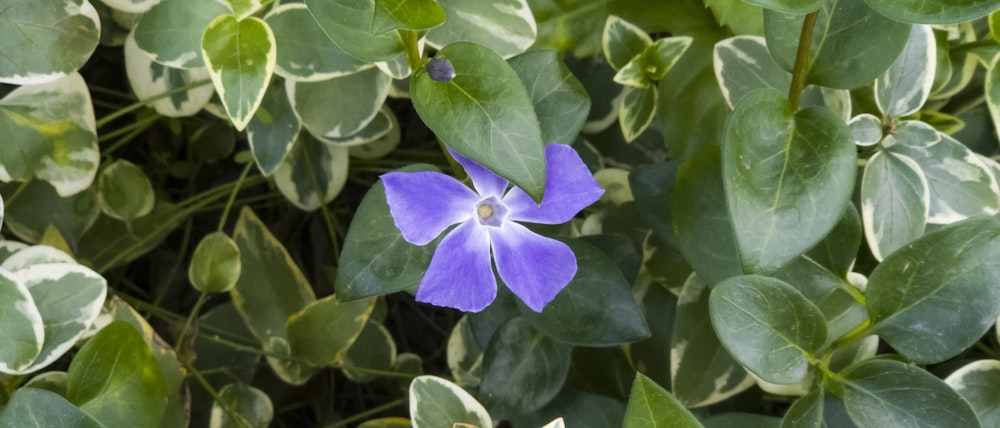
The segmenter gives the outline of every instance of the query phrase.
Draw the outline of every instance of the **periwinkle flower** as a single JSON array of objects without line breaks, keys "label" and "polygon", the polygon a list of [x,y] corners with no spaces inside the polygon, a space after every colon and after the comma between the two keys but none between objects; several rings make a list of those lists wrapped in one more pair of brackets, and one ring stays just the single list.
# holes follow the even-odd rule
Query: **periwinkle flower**
[{"label": "periwinkle flower", "polygon": [[603,192],[573,148],[558,144],[550,144],[545,148],[546,184],[543,201],[540,205],[524,192],[493,172],[453,151],[452,155],[462,165],[472,181],[475,191],[452,177],[438,172],[391,172],[381,176],[390,212],[404,239],[414,245],[427,245],[451,226],[458,224],[440,241],[416,294],[417,301],[473,312],[481,311],[496,298],[497,286],[491,259],[495,261],[497,273],[508,288],[533,310],[539,312],[573,279],[577,269],[575,254],[565,243],[534,233],[518,222],[560,224],[571,220],[579,211],[597,201]]}]

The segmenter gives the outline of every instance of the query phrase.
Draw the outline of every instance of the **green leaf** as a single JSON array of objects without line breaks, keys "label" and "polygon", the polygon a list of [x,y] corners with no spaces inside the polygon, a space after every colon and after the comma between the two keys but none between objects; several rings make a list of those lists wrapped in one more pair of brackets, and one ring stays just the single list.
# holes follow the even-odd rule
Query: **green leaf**
[{"label": "green leaf", "polygon": [[872,114],[865,113],[854,117],[848,122],[855,144],[862,147],[866,147],[874,145],[882,140],[883,134],[881,120]]},{"label": "green leaf", "polygon": [[930,197],[928,181],[917,163],[907,156],[886,151],[880,151],[870,158],[866,166],[861,186],[861,208],[867,241],[874,257],[880,260],[915,239],[923,235],[930,206]]},{"label": "green leaf", "polygon": [[213,293],[230,291],[240,277],[241,268],[240,250],[236,243],[227,235],[222,232],[215,232],[203,237],[194,251],[188,274],[191,283],[198,291]]},{"label": "green leaf", "polygon": [[645,51],[653,42],[647,33],[637,26],[615,15],[609,15],[606,20],[601,38],[602,49],[605,57],[613,69],[617,71],[622,69],[633,59]]},{"label": "green leaf", "polygon": [[135,328],[124,322],[113,322],[102,329],[85,344],[69,365],[66,398],[106,426],[157,427],[167,402],[165,380],[149,347]]},{"label": "green leaf", "polygon": [[43,320],[29,291],[19,279],[6,270],[0,270],[0,301],[5,302],[3,308],[0,312],[0,322],[4,327],[0,332],[0,337],[7,345],[0,349],[0,373],[15,373],[29,367],[42,350],[42,346],[45,339]]},{"label": "green leaf", "polygon": [[671,341],[671,383],[676,399],[687,407],[701,407],[720,402],[755,385],[753,379],[723,347],[712,329],[709,307],[709,298],[711,289],[697,274],[692,274],[685,283],[679,296]]},{"label": "green leaf", "polygon": [[1000,254],[1000,223],[990,217],[980,217],[953,224],[928,234],[889,256],[872,272],[867,285],[867,302],[873,330],[901,354],[918,363],[933,363],[943,361],[958,354],[978,340],[1000,316],[1000,266],[994,262]]},{"label": "green leaf", "polygon": [[1000,67],[997,66],[1000,64],[1000,55],[997,55],[987,68],[987,72],[985,80],[985,89],[986,101],[990,114],[994,126],[1000,126],[1000,97]]},{"label": "green leaf", "polygon": [[291,106],[284,85],[271,85],[266,92],[261,104],[248,124],[247,129],[247,137],[254,160],[262,174],[267,175],[274,173],[291,149],[301,133],[302,125]]},{"label": "green leaf", "polygon": [[103,212],[110,217],[118,219],[128,223],[151,212],[155,203],[153,186],[141,168],[126,160],[118,160],[104,168],[98,178],[97,189],[97,201]]},{"label": "green leaf", "polygon": [[4,18],[0,23],[0,51],[5,52],[0,57],[0,83],[20,85],[30,85],[50,82],[72,73],[84,65],[96,48],[100,37],[100,24],[97,10],[86,0],[12,0],[5,3],[2,12]]},{"label": "green leaf", "polygon": [[[90,189],[66,198],[60,197],[48,182],[33,180],[26,184],[18,199],[18,203],[7,208],[4,221],[5,231],[12,233],[22,240],[34,243],[41,241],[46,230],[50,227],[56,228],[71,245],[78,245],[81,237],[101,214],[96,201],[96,190]],[[9,190],[13,191],[14,186],[10,186]]]},{"label": "green leaf", "polygon": [[742,0],[705,0],[706,7],[710,8],[720,25],[728,27],[736,35],[763,35],[763,17],[762,8],[751,4]]},{"label": "green leaf", "polygon": [[350,136],[360,131],[374,119],[387,96],[391,85],[391,78],[374,67],[357,73],[316,82],[298,82],[290,80],[286,81],[286,89],[293,109],[304,125],[312,134],[319,138],[338,138]]},{"label": "green leaf", "polygon": [[276,62],[276,51],[274,35],[270,28],[263,20],[253,17],[240,20],[231,15],[223,15],[211,22],[205,30],[201,45],[201,51],[215,87],[230,119],[239,132],[244,129],[259,106],[270,81]]},{"label": "green leaf", "polygon": [[962,396],[972,407],[984,427],[990,427],[1000,425],[1000,403],[997,399],[1000,395],[1000,361],[994,360],[978,360],[964,366],[949,375],[944,381]]},{"label": "green leaf", "polygon": [[290,317],[287,322],[288,338],[293,355],[313,365],[320,366],[337,364],[362,332],[376,302],[373,298],[344,302],[339,302],[331,295],[310,304]]},{"label": "green leaf", "polygon": [[482,428],[489,428],[493,427],[493,421],[486,409],[467,392],[458,386],[444,379],[434,376],[419,376],[412,381],[409,388],[410,415],[413,428],[429,428],[467,425]]},{"label": "green leaf", "polygon": [[443,24],[431,29],[426,36],[427,43],[434,48],[439,49],[452,43],[464,41],[477,43],[489,48],[506,59],[526,51],[535,42],[537,31],[536,24],[527,0],[494,0],[487,2],[459,0],[438,0],[448,17]]},{"label": "green leaf", "polygon": [[630,61],[616,73],[613,79],[616,83],[629,87],[636,88],[649,88],[654,83],[649,77],[646,72],[647,65],[645,55],[640,54]]},{"label": "green leaf", "polygon": [[374,5],[374,11],[370,20],[371,24],[370,31],[374,34],[379,34],[401,29],[410,30],[426,30],[437,26],[445,22],[445,12],[436,0],[370,0]]},{"label": "green leaf", "polygon": [[489,342],[484,353],[482,385],[479,387],[481,396],[488,398],[487,404],[495,414],[520,414],[535,411],[553,399],[565,383],[570,367],[571,347],[539,333],[525,319],[517,317],[510,320],[502,325]]},{"label": "green leaf", "polygon": [[220,15],[232,13],[229,5],[219,0],[162,0],[143,14],[135,24],[134,35],[138,47],[155,61],[164,65],[177,68],[192,68],[205,66],[202,55],[202,37],[210,23]]},{"label": "green leaf", "polygon": [[394,127],[398,127],[398,122],[395,118],[395,115],[387,104],[383,104],[376,115],[366,126],[356,133],[345,137],[335,138],[324,138],[323,142],[346,148],[364,145],[381,138],[387,135]]},{"label": "green leaf", "polygon": [[629,398],[623,426],[627,428],[665,427],[702,427],[701,423],[679,402],[669,392],[641,373],[637,372],[634,380]]},{"label": "green leaf", "polygon": [[721,150],[717,147],[708,147],[693,155],[679,167],[671,203],[671,214],[679,248],[694,270],[702,278],[711,286],[727,278],[743,273],[739,257],[733,225],[726,202],[721,166]]},{"label": "green leaf", "polygon": [[715,45],[713,59],[715,75],[727,103],[731,108],[743,98],[755,90],[763,88],[773,88],[779,90],[787,90],[791,82],[791,74],[779,66],[770,55],[763,37],[755,36],[737,36],[720,41]]},{"label": "green leaf", "polygon": [[[231,383],[218,391],[219,401],[214,402],[212,407],[210,428],[265,428],[269,426],[274,416],[274,410],[270,398],[261,390],[242,383]],[[227,408],[236,414],[230,413]]]},{"label": "green leaf", "polygon": [[299,3],[286,3],[272,9],[264,19],[273,32],[275,37],[277,54],[276,58],[275,73],[289,80],[306,81],[319,81],[355,73],[367,67],[366,63],[349,55],[325,35],[322,29],[310,13],[306,5]]},{"label": "green leaf", "polygon": [[643,54],[645,66],[645,73],[652,81],[660,81],[673,68],[692,43],[692,38],[685,36],[674,36],[657,40],[654,44],[646,49]]},{"label": "green leaf", "polygon": [[507,61],[520,79],[532,101],[540,126],[542,141],[546,143],[572,144],[580,133],[590,109],[591,101],[584,87],[563,62],[559,54],[553,51],[535,50],[514,57]]},{"label": "green leaf", "polygon": [[907,116],[918,111],[927,100],[934,82],[934,74],[936,67],[937,52],[933,30],[927,25],[913,25],[909,39],[902,52],[885,73],[875,81],[876,102],[883,114],[895,117]]},{"label": "green leaf", "polygon": [[796,400],[787,411],[781,423],[781,428],[831,428],[835,427],[842,428],[855,428],[854,424],[847,413],[843,403],[840,399],[827,394],[825,390],[820,388],[812,391]]},{"label": "green leaf", "polygon": [[1000,186],[986,164],[973,154],[971,150],[951,137],[936,130],[925,123],[917,121],[906,121],[895,125],[896,133],[886,137],[882,144],[891,152],[908,156],[916,162],[928,180],[930,195],[930,207],[927,219],[928,223],[947,224],[978,215],[991,215],[1000,211]]},{"label": "green leaf", "polygon": [[611,259],[600,250],[580,240],[567,242],[577,258],[578,271],[570,283],[539,314],[523,309],[522,314],[541,332],[565,343],[595,347],[616,345],[640,340],[650,337],[649,330],[630,291],[629,284]]},{"label": "green leaf", "polygon": [[996,0],[902,0],[887,2],[876,0],[865,0],[869,5],[880,13],[890,18],[904,22],[926,24],[955,24],[973,20],[985,16],[1000,7],[1000,1]]},{"label": "green leaf", "polygon": [[343,356],[343,366],[344,374],[351,380],[358,383],[369,382],[379,378],[379,372],[391,372],[396,364],[397,358],[397,349],[393,337],[385,327],[377,321],[369,318],[351,346]]},{"label": "green leaf", "polygon": [[716,414],[704,419],[703,421],[706,428],[741,428],[745,427],[766,428],[779,428],[782,420],[776,417],[757,414],[737,412],[728,412]]},{"label": "green leaf", "polygon": [[[131,32],[124,43],[125,67],[130,86],[138,99],[148,99],[169,91],[173,91],[197,81],[208,80],[210,76],[207,69],[201,68],[182,69],[169,67],[153,61],[150,56],[139,48],[134,36]],[[208,103],[215,91],[212,85],[207,84],[177,93],[149,104],[156,110],[156,112],[164,116],[173,117],[191,116],[197,113]]]},{"label": "green leaf", "polygon": [[[365,159],[377,159],[385,156],[389,154],[398,147],[401,141],[401,132],[400,125],[396,116],[387,106],[383,106],[383,108],[380,112],[379,117],[387,117],[389,122],[389,129],[385,134],[359,145],[353,145],[348,147],[349,155],[354,158]],[[377,117],[373,124],[379,119]],[[367,128],[361,132],[366,132]]]},{"label": "green leaf", "polygon": [[979,420],[968,402],[941,380],[924,370],[898,361],[873,359],[861,362],[846,369],[841,373],[843,385],[843,398],[848,414],[857,425],[863,427],[888,426],[936,427],[952,426],[957,427],[981,427]]},{"label": "green leaf", "polygon": [[[387,60],[404,51],[403,42],[398,32],[385,29],[386,27],[401,24],[387,16],[380,9],[392,3],[398,3],[402,0],[305,0],[306,5],[323,31],[333,42],[350,55],[364,62],[372,63]],[[435,17],[428,15],[415,17],[419,20]],[[421,0],[422,4],[428,0]],[[434,21],[428,19],[427,23]]]},{"label": "green leaf", "polygon": [[766,382],[781,384],[792,384],[800,381],[808,374],[809,366],[808,357],[823,347],[827,336],[826,321],[820,309],[794,288],[781,280],[757,275],[746,275],[728,279],[718,284],[712,291],[709,302],[712,324],[723,346],[745,367]]},{"label": "green leaf", "polygon": [[456,151],[507,179],[538,201],[544,192],[545,179],[544,144],[532,101],[516,73],[500,56],[486,48],[472,43],[460,42],[445,47],[434,57],[450,61],[458,74],[453,80],[446,82],[434,81],[423,68],[411,78],[411,95],[415,109],[427,125],[439,138]]},{"label": "green leaf", "polygon": [[57,393],[32,387],[24,387],[16,390],[0,414],[0,427],[7,428],[48,428],[52,427],[69,428],[102,428],[106,427],[96,419],[71,403]]},{"label": "green leaf", "polygon": [[287,340],[286,322],[289,317],[316,300],[307,280],[279,240],[269,232],[267,228],[249,207],[244,207],[235,228],[233,237],[240,251],[242,272],[236,285],[230,292],[237,309],[249,329],[262,343],[267,344],[270,338],[275,337]]},{"label": "green leaf", "polygon": [[744,269],[753,272],[772,272],[813,246],[836,224],[849,200],[854,186],[856,155],[849,130],[841,119],[826,108],[808,108],[794,113],[782,93],[767,89],[757,91],[744,98],[736,107],[726,125],[722,154],[726,196]]},{"label": "green leaf", "polygon": [[[885,72],[900,54],[910,35],[910,25],[898,22],[882,15],[871,9],[865,2],[850,0],[830,0],[820,8],[810,47],[808,82],[838,89],[853,89],[867,84]],[[804,15],[787,15],[765,9],[764,17],[767,46],[777,62],[789,72],[793,71]]]},{"label": "green leaf", "polygon": [[97,172],[99,160],[94,113],[87,85],[79,74],[74,73],[45,84],[22,86],[12,91],[0,101],[0,130],[6,137],[7,149],[0,151],[0,181],[25,181],[33,176],[50,183],[62,197],[69,196],[83,191],[90,186]]},{"label": "green leaf", "polygon": [[622,104],[619,110],[619,120],[624,137],[627,142],[631,142],[638,138],[648,127],[652,123],[656,110],[657,95],[658,93],[655,87],[645,88],[636,88],[630,87],[625,89],[625,95],[622,100]]},{"label": "green leaf", "polygon": [[301,132],[294,146],[274,172],[274,180],[279,190],[288,200],[301,209],[309,211],[314,210],[331,201],[340,193],[346,183],[348,172],[348,151],[346,147],[321,142],[308,133]]},{"label": "green leaf", "polygon": [[468,315],[461,318],[454,326],[447,343],[446,354],[449,369],[457,384],[464,387],[477,387],[480,383],[483,354],[483,349],[476,340]]},{"label": "green leaf", "polygon": [[789,14],[805,14],[819,9],[825,2],[825,0],[745,0],[748,2],[769,9]]},{"label": "green leaf", "polygon": [[125,12],[132,14],[139,14],[144,12],[159,2],[156,0],[103,0],[102,2],[116,11]]}]

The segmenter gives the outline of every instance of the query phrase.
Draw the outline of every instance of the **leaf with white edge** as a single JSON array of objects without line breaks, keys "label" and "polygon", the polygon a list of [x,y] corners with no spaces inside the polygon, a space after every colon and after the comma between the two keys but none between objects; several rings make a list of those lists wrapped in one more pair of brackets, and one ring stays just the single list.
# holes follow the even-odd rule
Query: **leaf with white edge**
[{"label": "leaf with white edge", "polygon": [[1000,211],[1000,190],[997,180],[976,154],[967,147],[953,138],[934,129],[928,124],[917,121],[906,121],[895,125],[896,133],[887,136],[883,142],[883,146],[890,151],[908,156],[918,164],[928,180],[930,192],[930,207],[927,222],[937,224],[948,224],[979,215],[992,215]]},{"label": "leaf with white edge", "polygon": [[305,127],[310,132],[320,138],[337,138],[350,136],[360,131],[373,120],[387,97],[392,79],[374,67],[360,72],[317,82],[298,82],[287,79],[285,87],[293,109]]},{"label": "leaf with white edge", "polygon": [[872,114],[865,113],[854,117],[848,122],[855,144],[860,147],[867,147],[875,145],[882,140],[883,133],[881,120]]},{"label": "leaf with white edge", "polygon": [[14,272],[33,266],[31,265],[46,263],[61,263],[76,264],[75,259],[67,253],[59,249],[46,245],[36,245],[23,248],[12,254],[0,264],[0,268],[9,272]]},{"label": "leaf with white edge", "polygon": [[6,261],[9,257],[18,252],[30,246],[21,242],[9,240],[0,240],[0,263]]},{"label": "leaf with white edge", "polygon": [[738,103],[726,123],[722,152],[722,165],[726,196],[744,269],[749,272],[772,272],[812,247],[838,222],[853,192],[857,157],[849,129],[831,110],[819,106],[793,112],[784,94],[772,89],[754,91]]},{"label": "leaf with white edge", "polygon": [[438,50],[451,43],[463,41],[478,43],[491,49],[506,58],[525,52],[535,41],[537,34],[537,26],[527,0],[498,0],[488,1],[438,0],[448,17],[444,23],[430,30],[426,36],[427,43]]},{"label": "leaf with white edge", "polygon": [[189,68],[206,67],[202,55],[202,37],[210,23],[220,15],[233,13],[230,8],[223,0],[160,0],[157,4],[143,14],[135,25],[133,34],[138,47],[156,62],[175,68]]},{"label": "leaf with white edge", "polygon": [[865,168],[861,186],[861,211],[867,241],[874,257],[880,261],[893,252],[915,239],[923,235],[930,206],[929,184],[918,164],[907,156],[886,151],[880,151],[870,158]]},{"label": "leaf with white edge", "polygon": [[132,14],[140,14],[148,10],[161,1],[162,0],[99,0],[116,11],[124,12]]},{"label": "leaf with white edge", "polygon": [[840,373],[843,390],[842,400],[850,417],[859,427],[909,426],[914,427],[982,427],[970,404],[944,382],[927,371],[915,366],[888,359],[870,359],[852,366]]},{"label": "leaf with white edge", "polygon": [[996,0],[896,0],[889,2],[877,0],[865,0],[869,5],[883,15],[902,22],[926,24],[955,24],[980,18],[999,8],[1000,8],[1000,1]]},{"label": "leaf with white edge", "polygon": [[29,367],[40,353],[45,339],[43,319],[28,289],[18,278],[6,270],[0,269],[0,301],[4,302],[0,314],[0,322],[4,327],[0,332],[0,338],[6,345],[0,348],[0,373],[14,374]]},{"label": "leaf with white edge", "polygon": [[295,359],[291,352],[291,347],[285,338],[277,336],[271,336],[263,345],[263,350],[268,353],[267,360],[269,366],[282,381],[294,385],[301,385],[305,383],[314,375],[321,370],[321,367],[314,366],[303,361]]},{"label": "leaf with white edge", "polygon": [[205,81],[205,85],[174,94],[166,98],[151,102],[152,106],[159,114],[170,117],[180,117],[193,115],[200,111],[204,105],[208,103],[215,91],[213,86],[209,84],[210,76],[206,68],[197,68],[183,69],[169,67],[153,61],[146,53],[139,49],[132,33],[126,39],[124,46],[125,66],[130,86],[139,99],[147,99],[172,90],[200,81]]},{"label": "leaf with white edge", "polygon": [[883,114],[893,117],[900,117],[912,114],[919,110],[927,100],[933,83],[937,57],[936,44],[932,28],[927,25],[913,25],[909,39],[902,52],[884,74],[875,81],[876,102]]},{"label": "leaf with white edge", "polygon": [[703,426],[678,400],[662,387],[641,373],[637,372],[632,387],[628,401],[623,427],[628,428],[642,428],[653,427],[665,428],[669,427],[686,428],[698,428]]},{"label": "leaf with white edge", "polygon": [[262,0],[225,0],[229,5],[231,7],[236,18],[242,20],[252,15],[262,7]]},{"label": "leaf with white edge", "polygon": [[14,145],[0,152],[0,181],[24,181],[33,176],[51,184],[60,195],[64,197],[76,194],[90,187],[97,172],[99,158],[94,113],[87,85],[78,73],[72,73],[67,76],[45,84],[22,86],[16,89],[0,100],[0,130],[6,137],[6,145]]},{"label": "leaf with white edge", "polygon": [[123,322],[113,322],[99,331],[96,335],[87,341],[69,365],[66,398],[106,426],[126,426],[142,428],[157,428],[167,403],[165,379],[152,352],[140,333],[130,324]]},{"label": "leaf with white edge", "polygon": [[482,382],[480,388],[481,396],[490,398],[488,404],[494,413],[522,413],[535,411],[551,401],[563,387],[569,372],[571,363],[571,350],[570,346],[540,333],[523,318],[517,317],[504,323],[491,338],[484,353]]},{"label": "leaf with white edge", "polygon": [[997,399],[1000,395],[1000,361],[994,360],[979,360],[968,364],[955,371],[944,380],[947,384],[969,402],[984,427],[991,427],[1000,426],[1000,403]]},{"label": "leaf with white edge", "polygon": [[728,279],[718,284],[712,291],[709,301],[712,324],[722,344],[732,356],[752,372],[766,382],[780,384],[792,384],[800,381],[808,375],[809,369],[808,357],[824,345],[827,335],[826,321],[821,310],[794,288],[781,280],[757,275],[746,275]]},{"label": "leaf with white edge", "polygon": [[105,279],[92,270],[81,265],[61,263],[46,263],[29,266],[12,274],[28,289],[41,316],[44,328],[44,342],[41,351],[29,367],[20,370],[19,374],[31,373],[47,366],[67,352],[93,325],[99,314],[107,293],[107,287]]},{"label": "leaf with white edge", "polygon": [[541,132],[531,99],[516,73],[499,55],[485,47],[465,42],[450,44],[434,57],[449,61],[456,71],[456,78],[447,82],[434,81],[425,69],[418,70],[411,79],[411,95],[415,109],[421,118],[438,137],[453,149],[510,181],[537,201],[541,200],[545,185],[545,165]]},{"label": "leaf with white edge", "polygon": [[232,383],[218,390],[218,401],[213,402],[209,424],[210,428],[265,428],[269,426],[274,416],[273,404],[267,394],[257,388],[241,383]]},{"label": "leaf with white edge", "polygon": [[298,208],[308,211],[314,210],[331,201],[341,192],[347,180],[349,160],[348,148],[322,142],[307,133],[300,133],[295,145],[274,172],[273,178],[280,192]]},{"label": "leaf with white edge", "polygon": [[399,123],[394,113],[386,107],[382,110],[388,116],[390,123],[390,128],[385,134],[373,140],[360,145],[352,146],[348,148],[350,157],[362,159],[375,159],[383,157],[389,154],[398,146],[401,141],[401,132]]},{"label": "leaf with white edge", "polygon": [[542,427],[543,428],[565,428],[566,426],[563,418],[561,417],[556,419]]},{"label": "leaf with white edge", "polygon": [[655,87],[643,88],[636,88],[630,87],[625,89],[625,94],[619,112],[619,119],[621,128],[626,142],[631,142],[638,138],[651,124],[656,112],[656,104],[658,92]]},{"label": "leaf with white edge", "polygon": [[264,19],[273,31],[277,48],[275,74],[290,80],[305,81],[320,81],[355,73],[369,67],[367,63],[352,57],[328,38],[310,13],[306,5],[299,3],[289,3],[278,6],[270,11]]},{"label": "leaf with white edge", "polygon": [[[404,46],[399,32],[391,31],[375,32],[373,27],[376,14],[376,0],[306,0],[305,3],[326,36],[346,52],[357,59],[370,63],[387,60],[404,51]],[[383,5],[387,2],[377,1]]]},{"label": "leaf with white edge", "polygon": [[659,81],[669,72],[680,59],[690,46],[693,38],[685,36],[674,36],[660,39],[651,46],[646,49],[643,54],[645,59],[645,73],[652,81]]},{"label": "leaf with white edge", "polygon": [[398,122],[388,105],[384,104],[376,115],[366,126],[356,133],[349,136],[338,138],[323,138],[322,141],[326,143],[348,148],[364,145],[383,137],[392,130],[393,126],[398,126]]},{"label": "leaf with white edge", "polygon": [[339,303],[332,295],[310,304],[290,317],[287,322],[288,338],[293,355],[317,366],[333,365],[339,362],[361,333],[375,305],[375,299],[371,298]]},{"label": "leaf with white edge", "polygon": [[915,362],[923,364],[941,362],[958,354],[977,341],[990,327],[1000,314],[1000,265],[997,261],[1000,254],[1000,222],[990,217],[978,217],[944,227],[926,235],[890,255],[872,271],[866,290],[867,302],[872,329],[898,352]]},{"label": "leaf with white edge", "polygon": [[572,144],[580,133],[590,109],[591,102],[586,90],[563,62],[558,52],[536,50],[519,55],[507,61],[518,75],[532,100],[541,130],[542,141],[549,143]]},{"label": "leaf with white edge", "polygon": [[745,0],[749,3],[754,4],[769,9],[789,14],[805,14],[816,10],[825,3],[825,0]]},{"label": "leaf with white edge", "polygon": [[233,288],[240,276],[241,268],[240,250],[236,243],[225,233],[217,231],[206,236],[200,241],[193,253],[188,275],[192,286],[200,291],[210,293],[226,292]]},{"label": "leaf with white edge", "polygon": [[244,207],[235,228],[233,237],[240,250],[242,272],[236,285],[230,292],[237,309],[249,329],[262,343],[267,344],[272,337],[287,341],[286,322],[291,315],[299,311],[315,300],[312,289],[307,280],[279,240],[266,227],[250,208]]},{"label": "leaf with white edge", "polygon": [[241,131],[245,128],[260,104],[270,81],[276,61],[275,37],[270,28],[263,20],[253,17],[240,20],[230,15],[223,15],[211,22],[205,30],[202,40],[201,51],[213,82],[227,113],[237,130]]},{"label": "leaf with white edge", "polygon": [[709,308],[709,299],[711,288],[696,274],[692,274],[685,283],[678,299],[671,343],[670,359],[671,367],[671,383],[676,399],[687,407],[702,407],[722,401],[753,386],[755,381],[746,371],[723,347],[712,329]]},{"label": "leaf with white edge", "polygon": [[[342,356],[344,375],[353,381],[360,383],[372,381],[380,377],[376,372],[383,371],[392,371],[397,361],[397,350],[395,342],[390,332],[380,323],[373,319],[369,318],[364,325],[360,333],[356,337],[352,345]],[[348,367],[355,367],[363,370],[352,370]]]},{"label": "leaf with white edge", "polygon": [[637,26],[615,15],[608,15],[602,34],[602,49],[605,57],[613,69],[617,71],[621,69],[634,58],[654,43],[647,33]]},{"label": "leaf with white edge", "polygon": [[448,339],[446,356],[449,369],[457,385],[465,387],[477,387],[480,383],[483,354],[483,350],[477,341],[468,316],[464,315],[455,325]]},{"label": "leaf with white edge", "polygon": [[247,129],[247,137],[254,160],[263,175],[271,175],[280,165],[294,145],[302,129],[302,125],[292,108],[283,84],[277,84],[269,87],[265,94],[261,104],[248,124]]},{"label": "leaf with white edge", "polygon": [[1,13],[4,19],[0,23],[0,74],[0,83],[20,85],[29,85],[50,82],[72,73],[84,65],[96,48],[100,37],[100,21],[96,9],[86,0],[7,0]]},{"label": "leaf with white edge", "polygon": [[472,396],[462,388],[442,378],[427,375],[415,378],[410,385],[409,390],[410,416],[413,428],[430,428],[460,426],[472,426],[482,428],[492,428],[493,421],[486,409]]},{"label": "leaf with white edge", "polygon": [[987,68],[985,83],[985,89],[986,103],[988,107],[992,121],[995,127],[1000,126],[1000,65],[1000,55],[997,55]]},{"label": "leaf with white edge", "polygon": [[97,197],[98,203],[104,213],[110,217],[124,221],[128,223],[151,212],[155,201],[154,191],[151,183],[141,168],[124,159],[118,160],[104,168],[98,178],[97,189]]},{"label": "leaf with white edge", "polygon": [[67,242],[75,246],[80,245],[82,237],[101,215],[96,199],[96,190],[91,188],[75,195],[65,198],[60,197],[48,183],[40,180],[33,180],[28,182],[18,199],[18,203],[8,207],[4,224],[6,230],[26,242],[39,243],[50,226],[56,228]]},{"label": "leaf with white edge", "polygon": [[638,88],[647,88],[655,84],[646,73],[647,64],[646,63],[646,58],[644,54],[640,54],[630,61],[616,73],[613,79],[616,83],[629,87]]},{"label": "leaf with white edge", "polygon": [[767,87],[781,90],[789,88],[792,75],[776,63],[769,53],[764,38],[757,36],[736,36],[721,41],[715,44],[713,59],[715,74],[723,95],[730,109],[744,97],[755,90]]},{"label": "leaf with white edge", "polygon": [[53,427],[66,428],[106,428],[96,419],[68,401],[58,393],[35,387],[23,387],[16,390],[0,414],[0,427],[9,428],[49,428]]}]

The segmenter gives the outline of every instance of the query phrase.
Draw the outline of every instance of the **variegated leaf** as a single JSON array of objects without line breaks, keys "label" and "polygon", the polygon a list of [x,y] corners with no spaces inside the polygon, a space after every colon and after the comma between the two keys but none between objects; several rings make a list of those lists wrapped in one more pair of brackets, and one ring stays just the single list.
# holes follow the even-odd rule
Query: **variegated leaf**
[{"label": "variegated leaf", "polygon": [[43,319],[28,289],[18,278],[6,270],[0,268],[0,299],[3,303],[3,309],[0,313],[0,322],[4,326],[0,331],[0,338],[5,344],[0,350],[0,373],[15,374],[29,367],[42,351],[45,337]]},{"label": "variegated leaf", "polygon": [[292,203],[303,210],[314,210],[335,198],[340,192],[346,182],[348,170],[348,152],[346,147],[321,142],[307,133],[300,133],[298,140],[283,162],[274,172],[274,180],[280,192]]},{"label": "variegated leaf", "polygon": [[47,83],[72,73],[84,65],[97,46],[100,35],[100,21],[96,9],[86,0],[6,0],[3,6],[0,24],[0,75],[0,83],[23,85]]},{"label": "variegated leaf", "polygon": [[313,134],[320,138],[341,138],[357,133],[373,120],[387,96],[392,79],[375,68],[370,68],[358,73],[317,82],[297,82],[290,80],[286,81],[286,89],[293,108],[305,127]]},{"label": "variegated leaf", "polygon": [[210,100],[215,91],[212,85],[208,84],[210,76],[207,69],[202,67],[188,69],[174,68],[152,61],[148,54],[142,51],[138,46],[135,40],[134,33],[130,33],[125,42],[124,49],[126,73],[131,87],[139,99],[146,99],[190,84],[197,81],[205,81],[205,85],[174,94],[166,98],[155,101],[150,104],[160,115],[171,117],[178,117],[194,115]]},{"label": "variegated leaf", "polygon": [[875,259],[881,260],[904,245],[923,235],[925,229],[930,206],[930,194],[928,181],[920,167],[914,160],[904,155],[886,151],[880,151],[870,158],[866,167],[861,186],[861,211],[867,241]]},{"label": "variegated leaf", "polygon": [[492,419],[482,404],[460,387],[444,379],[433,376],[421,376],[414,379],[409,388],[409,397],[411,421],[414,428],[433,428],[460,425],[474,426],[481,428],[493,428]]},{"label": "variegated leaf", "polygon": [[214,402],[212,406],[209,428],[265,428],[269,426],[274,416],[273,404],[267,394],[257,388],[241,383],[234,383],[225,386],[218,391],[218,399],[226,403]]},{"label": "variegated leaf", "polygon": [[453,42],[464,41],[474,42],[490,48],[506,59],[527,50],[534,42],[537,35],[537,26],[527,0],[501,0],[479,1],[455,0],[438,0],[447,15],[447,21],[427,32],[426,41],[434,48],[439,49]]},{"label": "variegated leaf", "polygon": [[276,62],[275,38],[269,26],[263,20],[253,17],[240,20],[230,15],[223,15],[209,24],[202,39],[202,52],[212,80],[229,117],[238,131],[245,128],[262,101],[265,91],[269,84]]},{"label": "variegated leaf", "polygon": [[656,111],[657,90],[654,86],[649,88],[627,88],[619,112],[619,120],[624,137],[627,142],[632,142],[642,134],[651,123]]},{"label": "variegated leaf", "polygon": [[193,68],[206,66],[201,54],[202,38],[207,26],[220,15],[232,13],[231,7],[222,0],[162,0],[143,14],[135,26],[134,35],[139,48],[157,62],[174,68]]},{"label": "variegated leaf", "polygon": [[288,3],[275,8],[264,18],[273,31],[277,47],[275,73],[287,79],[301,81],[320,81],[355,73],[370,66],[366,63],[351,56],[329,39],[317,23],[305,5],[300,3]]},{"label": "variegated leaf", "polygon": [[929,25],[914,25],[907,43],[900,55],[884,74],[875,81],[876,102],[883,114],[895,117],[900,117],[912,114],[919,110],[927,100],[934,82],[934,75],[937,57],[935,40],[933,31]]}]

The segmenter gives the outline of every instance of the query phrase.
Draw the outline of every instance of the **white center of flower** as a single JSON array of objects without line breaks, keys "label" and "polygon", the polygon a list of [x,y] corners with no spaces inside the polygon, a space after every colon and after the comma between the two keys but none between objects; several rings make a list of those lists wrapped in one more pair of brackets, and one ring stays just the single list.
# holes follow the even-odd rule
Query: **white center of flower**
[{"label": "white center of flower", "polygon": [[479,202],[476,207],[476,213],[478,221],[485,226],[499,227],[506,217],[509,209],[499,200],[495,197],[490,197]]},{"label": "white center of flower", "polygon": [[477,211],[480,219],[485,220],[489,219],[493,215],[493,211],[492,207],[486,204],[483,204],[478,207]]}]

